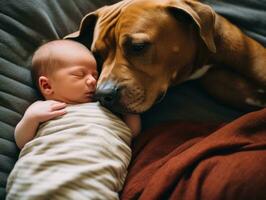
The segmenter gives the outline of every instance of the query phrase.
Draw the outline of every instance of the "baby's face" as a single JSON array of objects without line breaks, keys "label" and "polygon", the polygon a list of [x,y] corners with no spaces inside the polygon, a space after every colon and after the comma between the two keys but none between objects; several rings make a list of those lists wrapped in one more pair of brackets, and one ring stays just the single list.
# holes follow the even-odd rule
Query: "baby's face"
[{"label": "baby's face", "polygon": [[56,56],[58,56],[58,63],[59,67],[52,74],[49,78],[53,93],[52,99],[62,101],[71,104],[90,102],[92,101],[92,98],[95,92],[98,75],[96,62],[94,58],[89,51],[79,48],[71,47],[73,48],[62,49],[61,52],[57,52]]}]

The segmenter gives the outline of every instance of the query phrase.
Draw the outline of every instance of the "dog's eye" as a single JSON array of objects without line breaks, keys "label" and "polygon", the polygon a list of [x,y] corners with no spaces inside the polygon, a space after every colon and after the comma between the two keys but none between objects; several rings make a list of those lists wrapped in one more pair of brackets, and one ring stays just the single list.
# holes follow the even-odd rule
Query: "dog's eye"
[{"label": "dog's eye", "polygon": [[141,42],[137,43],[131,43],[130,48],[129,46],[129,51],[134,54],[144,53],[148,48],[149,44],[148,42]]},{"label": "dog's eye", "polygon": [[132,51],[135,52],[140,52],[144,50],[145,50],[145,49],[147,45],[146,43],[132,43],[131,48]]},{"label": "dog's eye", "polygon": [[141,39],[129,37],[125,37],[125,39],[123,41],[122,45],[126,54],[136,56],[143,55],[148,49],[150,45],[150,41]]}]

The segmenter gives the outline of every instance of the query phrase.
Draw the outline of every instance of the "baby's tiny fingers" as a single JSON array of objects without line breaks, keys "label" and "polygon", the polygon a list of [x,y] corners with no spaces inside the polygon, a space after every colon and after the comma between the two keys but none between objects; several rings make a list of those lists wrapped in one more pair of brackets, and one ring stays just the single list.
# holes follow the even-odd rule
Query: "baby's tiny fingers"
[{"label": "baby's tiny fingers", "polygon": [[51,109],[53,111],[62,109],[66,107],[66,103],[63,103],[59,102],[61,103],[56,103],[52,104]]},{"label": "baby's tiny fingers", "polygon": [[52,112],[51,114],[51,118],[52,118],[64,115],[64,113],[65,115],[67,111],[64,109],[60,110],[57,110]]}]

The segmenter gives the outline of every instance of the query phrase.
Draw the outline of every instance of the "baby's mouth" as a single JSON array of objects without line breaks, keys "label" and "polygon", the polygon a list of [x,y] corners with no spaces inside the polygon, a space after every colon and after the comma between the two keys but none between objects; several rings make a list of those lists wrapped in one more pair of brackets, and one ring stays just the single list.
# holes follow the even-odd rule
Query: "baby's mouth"
[{"label": "baby's mouth", "polygon": [[86,95],[86,96],[90,97],[94,96],[95,92],[93,91],[94,92],[89,92],[85,93]]}]

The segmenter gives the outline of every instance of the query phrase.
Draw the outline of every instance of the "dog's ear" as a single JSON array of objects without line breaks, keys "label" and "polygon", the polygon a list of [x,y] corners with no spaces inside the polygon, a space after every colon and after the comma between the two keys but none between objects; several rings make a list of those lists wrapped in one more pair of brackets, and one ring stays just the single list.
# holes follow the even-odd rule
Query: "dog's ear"
[{"label": "dog's ear", "polygon": [[84,16],[80,24],[79,30],[75,32],[65,36],[64,39],[71,39],[79,42],[83,44],[89,48],[90,50],[93,39],[94,30],[98,17],[98,16],[97,12],[93,12]]},{"label": "dog's ear", "polygon": [[[104,37],[107,32],[108,28],[112,27],[112,26],[118,18],[117,17],[119,14],[122,8],[130,4],[131,0],[124,0],[122,1],[112,5],[102,7],[93,12],[90,13],[84,16],[80,24],[79,30],[64,37],[64,39],[71,39],[80,42],[86,46],[90,49],[93,44],[94,39],[95,40],[94,36],[96,35],[96,39],[97,38],[99,30],[95,35],[95,30],[102,29],[100,30],[103,34],[102,35],[103,39]],[[97,21],[101,24],[99,29],[99,26],[95,29]],[[104,28],[106,30],[103,30],[103,26]]]},{"label": "dog's ear", "polygon": [[186,0],[180,1],[175,0],[173,1],[169,1],[167,6],[172,12],[176,12],[178,13],[182,12],[193,20],[199,29],[199,32],[200,36],[210,51],[214,53],[216,52],[216,48],[214,40],[214,33],[215,17],[215,13],[211,7],[205,4],[190,0]]}]

